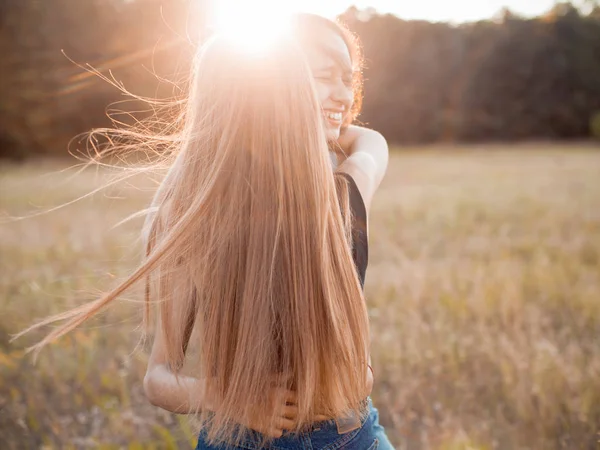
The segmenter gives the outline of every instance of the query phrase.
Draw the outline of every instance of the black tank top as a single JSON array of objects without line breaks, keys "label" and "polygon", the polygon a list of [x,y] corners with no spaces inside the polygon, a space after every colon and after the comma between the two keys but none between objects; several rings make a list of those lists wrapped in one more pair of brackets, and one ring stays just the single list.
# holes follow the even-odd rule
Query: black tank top
[{"label": "black tank top", "polygon": [[367,217],[366,208],[361,194],[353,178],[347,173],[341,172],[339,173],[348,180],[350,209],[352,214],[352,239],[353,245],[352,252],[353,258],[362,288],[364,288],[365,276],[368,263],[368,245],[367,222]]}]

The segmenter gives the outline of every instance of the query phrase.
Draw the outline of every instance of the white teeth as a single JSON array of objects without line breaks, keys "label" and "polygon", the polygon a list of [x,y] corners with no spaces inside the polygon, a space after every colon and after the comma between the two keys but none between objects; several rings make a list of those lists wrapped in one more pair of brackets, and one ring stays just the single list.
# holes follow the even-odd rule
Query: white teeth
[{"label": "white teeth", "polygon": [[325,115],[329,118],[337,121],[341,121],[342,119],[342,114],[341,112],[331,113],[333,112],[329,112]]}]

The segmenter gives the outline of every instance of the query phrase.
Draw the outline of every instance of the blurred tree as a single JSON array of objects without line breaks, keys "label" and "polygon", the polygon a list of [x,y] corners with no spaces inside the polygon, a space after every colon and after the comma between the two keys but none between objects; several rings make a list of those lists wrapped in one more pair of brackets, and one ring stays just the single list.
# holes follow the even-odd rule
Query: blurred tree
[{"label": "blurred tree", "polygon": [[[392,143],[430,142],[440,140],[473,140],[541,138],[579,138],[588,137],[591,120],[600,110],[600,8],[595,1],[588,4],[588,14],[582,14],[570,3],[559,2],[539,18],[524,19],[504,8],[490,20],[458,25],[403,20],[392,15],[350,8],[340,17],[362,38],[366,59],[365,102],[361,121],[382,131]],[[77,134],[108,123],[105,111],[108,104],[124,98],[118,90],[74,64],[88,64],[106,76],[113,76],[128,89],[141,96],[164,97],[183,94],[192,54],[205,29],[202,23],[204,2],[184,0],[53,0],[51,6],[47,0],[0,1],[0,112],[0,156],[48,153],[65,155],[68,141]],[[162,78],[173,80],[172,84],[161,82]],[[140,108],[133,102],[129,109]]]},{"label": "blurred tree", "polygon": [[185,1],[139,0],[125,2],[121,0],[53,0],[51,4],[43,0],[21,0],[17,2],[1,1],[0,6],[0,49],[4,57],[0,61],[0,156],[18,157],[25,154],[56,153],[66,155],[67,142],[77,134],[109,123],[104,110],[109,104],[122,98],[118,90],[75,64],[85,64],[110,77],[110,70],[119,81],[138,95],[171,95],[174,86],[159,82],[160,77],[177,77],[186,72],[193,46],[194,35],[199,35],[199,19],[187,16],[188,6]]},{"label": "blurred tree", "polygon": [[341,17],[362,39],[367,60],[364,110],[360,120],[382,131],[393,142],[404,143],[437,140],[479,140],[539,138],[580,138],[589,136],[590,118],[600,107],[600,17],[591,15],[582,16],[572,4],[560,2],[538,19],[523,19],[504,9],[490,21],[482,21],[455,26],[417,21],[406,21],[391,15],[372,15],[368,21],[356,20],[359,15],[356,10]]}]

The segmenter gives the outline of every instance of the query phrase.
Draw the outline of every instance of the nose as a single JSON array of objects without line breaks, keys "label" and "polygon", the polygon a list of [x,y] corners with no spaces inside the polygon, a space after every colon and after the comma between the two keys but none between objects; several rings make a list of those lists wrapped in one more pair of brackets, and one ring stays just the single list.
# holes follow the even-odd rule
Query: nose
[{"label": "nose", "polygon": [[345,84],[342,80],[338,80],[338,81],[333,88],[331,94],[331,99],[335,102],[345,106],[346,110],[350,109],[353,102],[353,93],[352,88]]}]

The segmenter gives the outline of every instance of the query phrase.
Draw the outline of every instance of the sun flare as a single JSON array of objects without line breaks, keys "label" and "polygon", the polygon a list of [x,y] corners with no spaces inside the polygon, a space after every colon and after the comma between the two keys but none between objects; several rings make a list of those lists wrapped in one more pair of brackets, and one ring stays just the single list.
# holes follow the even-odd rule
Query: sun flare
[{"label": "sun flare", "polygon": [[283,6],[281,0],[266,0],[249,2],[248,0],[222,0],[214,3],[213,18],[213,26],[216,32],[226,36],[250,52],[257,52],[268,47],[289,30],[291,11],[288,7]]}]

